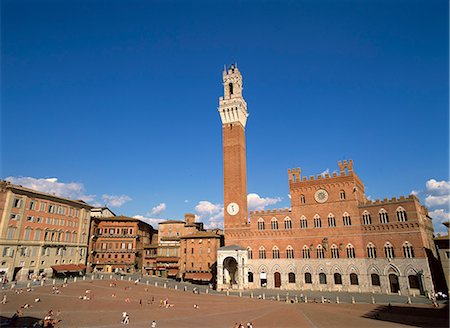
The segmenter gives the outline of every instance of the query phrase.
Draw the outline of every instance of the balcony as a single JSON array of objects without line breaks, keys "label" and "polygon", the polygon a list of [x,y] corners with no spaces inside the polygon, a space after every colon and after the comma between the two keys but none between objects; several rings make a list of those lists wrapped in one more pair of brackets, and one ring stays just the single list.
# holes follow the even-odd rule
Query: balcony
[{"label": "balcony", "polygon": [[134,235],[116,234],[95,234],[94,236],[93,234],[91,238],[95,239],[98,238],[133,238],[138,240],[141,237],[138,235]]},{"label": "balcony", "polygon": [[93,252],[102,253],[136,253],[140,251],[137,249],[94,249]]}]

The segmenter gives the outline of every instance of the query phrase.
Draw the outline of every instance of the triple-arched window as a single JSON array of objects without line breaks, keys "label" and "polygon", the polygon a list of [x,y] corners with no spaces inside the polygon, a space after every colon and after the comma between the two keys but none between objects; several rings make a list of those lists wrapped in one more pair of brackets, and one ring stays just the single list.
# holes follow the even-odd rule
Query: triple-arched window
[{"label": "triple-arched window", "polygon": [[307,220],[305,216],[302,216],[300,220],[300,228],[305,229],[307,228]]},{"label": "triple-arched window", "polygon": [[276,246],[275,245],[272,249],[272,258],[275,259],[279,259],[280,257],[280,252],[278,247]]},{"label": "triple-arched window", "polygon": [[407,215],[405,209],[402,207],[398,207],[396,211],[397,219],[400,222],[406,222],[407,220]]},{"label": "triple-arched window", "polygon": [[389,218],[388,214],[386,210],[382,208],[379,212],[380,223],[385,224],[385,223],[389,223]]},{"label": "triple-arched window", "polygon": [[343,225],[346,226],[351,226],[351,218],[350,216],[346,211],[343,215]]},{"label": "triple-arched window", "polygon": [[287,230],[291,230],[292,228],[292,220],[288,217],[287,216],[284,220],[284,228]]},{"label": "triple-arched window", "polygon": [[317,213],[314,217],[314,228],[321,228],[322,224],[321,226],[321,219],[319,215]]},{"label": "triple-arched window", "polygon": [[271,229],[274,230],[278,230],[278,221],[275,217],[271,219]]},{"label": "triple-arched window", "polygon": [[302,257],[305,259],[310,259],[310,248],[306,245],[304,245],[302,251]]},{"label": "triple-arched window", "polygon": [[348,244],[346,248],[347,254],[347,258],[353,258],[357,257],[355,255],[355,249],[353,245],[352,244]]},{"label": "triple-arched window", "polygon": [[331,227],[336,227],[336,221],[334,216],[331,212],[328,216],[328,226]]},{"label": "triple-arched window", "polygon": [[407,241],[403,244],[403,253],[405,258],[414,258],[414,250],[412,245]]},{"label": "triple-arched window", "polygon": [[266,259],[266,251],[264,247],[262,245],[259,249],[259,259]]},{"label": "triple-arched window", "polygon": [[363,223],[364,225],[368,225],[372,224],[371,216],[369,212],[368,211],[364,211],[362,214]]},{"label": "triple-arched window", "polygon": [[293,247],[289,245],[286,249],[286,258],[293,259],[294,257],[294,251]]},{"label": "triple-arched window", "polygon": [[376,249],[374,244],[370,242],[367,246],[367,254],[368,258],[376,258]]},{"label": "triple-arched window", "polygon": [[265,230],[265,223],[263,218],[259,218],[257,223],[258,227],[258,230]]},{"label": "triple-arched window", "polygon": [[339,258],[339,250],[338,245],[337,247],[334,243],[331,247],[331,257],[336,259]]},{"label": "triple-arched window", "polygon": [[391,243],[387,242],[386,242],[384,246],[385,256],[386,258],[391,259],[395,257],[394,252],[394,248]]},{"label": "triple-arched window", "polygon": [[316,249],[316,257],[319,259],[323,259],[325,256],[324,250],[321,244],[319,244]]}]

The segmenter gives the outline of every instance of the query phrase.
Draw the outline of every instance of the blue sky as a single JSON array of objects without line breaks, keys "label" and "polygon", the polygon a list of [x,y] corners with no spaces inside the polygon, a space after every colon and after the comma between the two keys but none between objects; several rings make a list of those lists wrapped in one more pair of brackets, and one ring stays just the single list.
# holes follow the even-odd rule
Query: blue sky
[{"label": "blue sky", "polygon": [[250,114],[246,130],[248,185],[252,208],[289,207],[287,168],[300,167],[306,176],[337,170],[337,160],[353,159],[356,172],[365,183],[367,195],[374,199],[416,193],[429,207],[435,218],[437,230],[443,230],[439,222],[447,218],[450,185],[448,176],[449,116],[449,10],[447,1],[150,1],[5,1],[1,1],[1,127],[2,151],[1,176],[15,182],[67,196],[86,199],[92,204],[106,204],[118,214],[143,217],[153,224],[162,219],[181,219],[186,212],[194,212],[211,226],[220,224],[223,198],[221,124],[217,108],[222,91],[221,74],[224,65],[237,62],[244,77],[244,94]]}]

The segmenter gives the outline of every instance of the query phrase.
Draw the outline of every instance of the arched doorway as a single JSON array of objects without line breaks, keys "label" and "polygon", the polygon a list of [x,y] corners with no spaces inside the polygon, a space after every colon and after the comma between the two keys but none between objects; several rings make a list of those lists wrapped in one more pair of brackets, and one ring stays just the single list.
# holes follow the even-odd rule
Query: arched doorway
[{"label": "arched doorway", "polygon": [[392,273],[390,274],[389,275],[389,281],[391,293],[398,293],[400,289],[399,280],[397,275]]},{"label": "arched doorway", "polygon": [[279,272],[275,272],[274,275],[274,287],[276,288],[280,288],[281,286],[281,274]]},{"label": "arched doorway", "polygon": [[238,264],[236,260],[232,257],[226,257],[223,262],[223,284],[231,288],[232,288],[233,285],[237,284],[237,270]]}]

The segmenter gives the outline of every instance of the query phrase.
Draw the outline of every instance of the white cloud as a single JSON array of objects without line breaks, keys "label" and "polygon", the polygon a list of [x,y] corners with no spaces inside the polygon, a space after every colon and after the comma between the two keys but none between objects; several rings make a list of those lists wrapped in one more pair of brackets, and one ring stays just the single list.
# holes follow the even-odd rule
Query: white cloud
[{"label": "white cloud", "polygon": [[222,210],[223,212],[223,206],[220,204],[214,204],[208,201],[201,201],[195,206],[195,210],[200,214],[200,216],[216,214]]},{"label": "white cloud", "polygon": [[429,179],[425,184],[425,190],[414,190],[410,193],[416,196],[430,209],[429,214],[433,219],[433,221],[435,232],[443,232],[447,229],[441,223],[450,220],[449,208],[450,200],[450,182],[445,180],[439,181],[435,179]]},{"label": "white cloud", "polygon": [[222,204],[213,204],[212,202],[203,200],[199,202],[195,207],[195,211],[199,214],[196,215],[196,221],[200,221],[204,223],[204,224],[207,229],[218,228],[223,228],[223,223],[224,209]]},{"label": "white cloud", "polygon": [[161,203],[156,206],[152,208],[150,215],[158,216],[159,215],[166,210],[166,205],[165,203]]},{"label": "white cloud", "polygon": [[265,207],[269,205],[273,205],[281,201],[281,197],[273,198],[265,197],[267,198],[261,198],[258,194],[254,193],[251,193],[247,195],[248,208],[250,211],[260,210],[264,210]]},{"label": "white cloud", "polygon": [[157,229],[159,223],[166,220],[159,218],[154,218],[148,217],[141,215],[135,215],[132,217],[140,220],[149,224],[154,228]]},{"label": "white cloud", "polygon": [[107,206],[116,207],[120,207],[125,203],[133,199],[126,195],[109,195],[105,194],[101,196],[103,197],[102,198],[105,202]]},{"label": "white cloud", "polygon": [[433,211],[429,212],[429,216],[433,219],[433,223],[435,228],[435,232],[446,232],[447,228],[441,223],[448,222],[450,219],[450,213],[447,211],[443,209],[438,209]]},{"label": "white cloud", "polygon": [[435,179],[431,179],[426,182],[426,187],[429,192],[441,195],[443,194],[447,194],[447,196],[450,192],[450,182],[442,180],[443,181],[436,181]]},{"label": "white cloud", "polygon": [[22,177],[8,177],[4,179],[14,184],[21,185],[24,187],[40,191],[46,193],[75,200],[82,200],[88,203],[94,201],[96,195],[90,195],[86,194],[84,184],[77,182],[72,182],[68,183],[58,182],[58,178],[44,178]]},{"label": "white cloud", "polygon": [[448,205],[450,200],[450,195],[448,195],[436,196],[430,195],[425,198],[425,205],[428,207],[432,208],[439,207],[444,205]]}]

